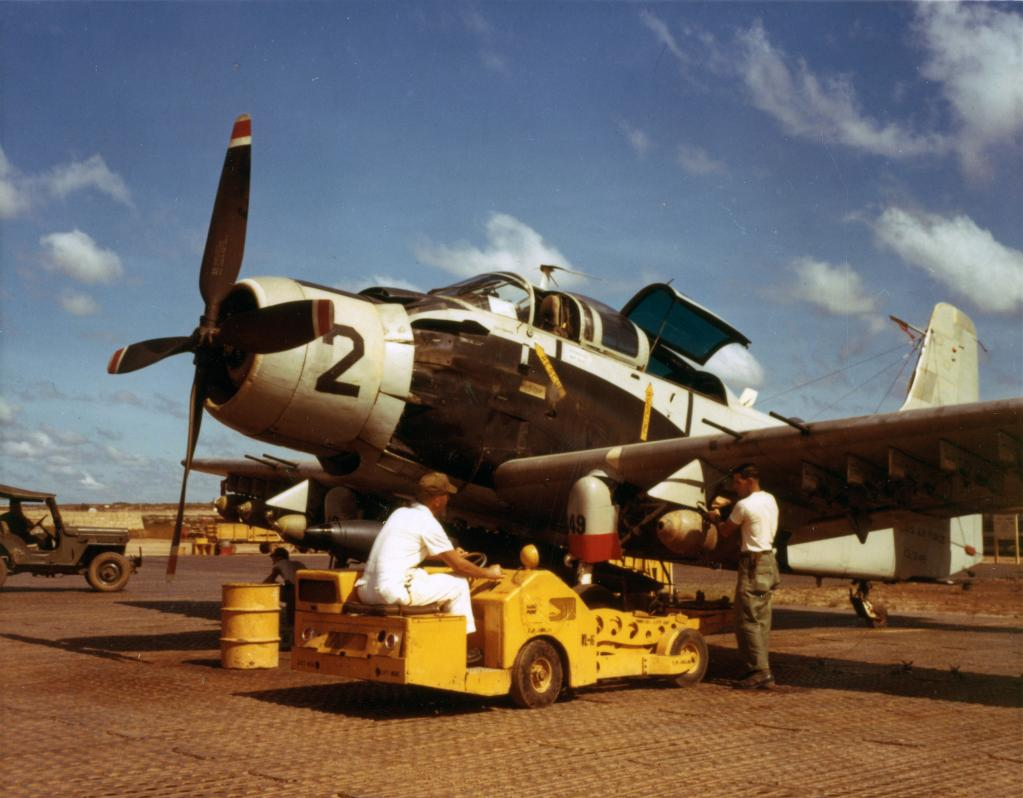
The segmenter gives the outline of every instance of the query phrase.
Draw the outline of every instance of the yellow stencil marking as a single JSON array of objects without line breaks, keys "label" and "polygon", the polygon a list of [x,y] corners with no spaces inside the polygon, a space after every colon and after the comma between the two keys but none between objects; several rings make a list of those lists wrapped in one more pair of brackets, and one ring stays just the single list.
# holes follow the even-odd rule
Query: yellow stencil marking
[{"label": "yellow stencil marking", "polygon": [[640,441],[647,441],[654,391],[652,385],[648,383],[645,393],[645,402],[642,423],[640,433]]},{"label": "yellow stencil marking", "polygon": [[540,360],[556,392],[556,401],[560,401],[568,394],[560,380],[550,360],[538,341],[535,345],[535,349]]}]

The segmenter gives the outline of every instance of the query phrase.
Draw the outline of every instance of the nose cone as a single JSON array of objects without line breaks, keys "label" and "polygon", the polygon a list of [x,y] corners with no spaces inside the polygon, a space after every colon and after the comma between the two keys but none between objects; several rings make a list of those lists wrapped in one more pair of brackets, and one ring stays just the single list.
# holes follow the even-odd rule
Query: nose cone
[{"label": "nose cone", "polygon": [[255,278],[241,283],[255,294],[260,306],[298,299],[328,299],[332,302],[334,322],[327,333],[305,345],[279,353],[251,356],[247,370],[230,400],[209,409],[220,420],[252,437],[322,456],[330,456],[349,450],[360,441],[380,450],[386,447],[401,415],[411,382],[414,347],[411,328],[403,306],[377,303],[280,278]]}]

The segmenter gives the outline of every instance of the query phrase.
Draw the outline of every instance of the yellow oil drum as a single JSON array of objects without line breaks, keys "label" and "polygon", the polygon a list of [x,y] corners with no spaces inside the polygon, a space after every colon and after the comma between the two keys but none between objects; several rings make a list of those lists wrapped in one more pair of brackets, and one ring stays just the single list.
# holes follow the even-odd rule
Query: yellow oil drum
[{"label": "yellow oil drum", "polygon": [[279,603],[279,585],[263,583],[230,583],[222,585],[221,630],[221,663],[224,668],[241,669],[274,668],[278,666],[280,636]]}]

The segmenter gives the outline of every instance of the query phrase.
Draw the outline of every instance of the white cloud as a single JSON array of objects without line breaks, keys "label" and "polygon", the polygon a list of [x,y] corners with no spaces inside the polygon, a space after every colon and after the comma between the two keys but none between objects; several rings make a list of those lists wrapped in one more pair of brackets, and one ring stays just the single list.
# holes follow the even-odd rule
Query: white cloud
[{"label": "white cloud", "polygon": [[467,8],[462,15],[462,21],[466,29],[477,38],[479,45],[479,57],[483,66],[492,71],[499,72],[506,72],[508,67],[506,57],[499,50],[495,42],[497,37],[494,28],[486,17],[477,8]]},{"label": "white cloud", "polygon": [[103,449],[105,456],[112,462],[122,465],[139,466],[144,465],[149,461],[143,456],[135,454],[127,453],[111,445],[105,445]]},{"label": "white cloud", "polygon": [[988,4],[922,3],[916,6],[918,31],[929,55],[921,70],[924,77],[939,82],[959,125],[956,147],[965,173],[975,178],[989,176],[991,168],[987,152],[995,144],[1012,141],[1023,127],[1023,15]]},{"label": "white cloud", "polygon": [[689,175],[700,176],[725,173],[727,169],[724,163],[711,157],[707,152],[698,147],[683,143],[678,145],[676,152],[676,164]]},{"label": "white cloud", "polygon": [[65,292],[59,299],[60,305],[69,313],[76,316],[83,316],[94,315],[99,312],[99,305],[91,296],[76,292]]},{"label": "white cloud", "polygon": [[623,119],[618,121],[618,127],[625,136],[630,146],[637,155],[641,158],[645,157],[651,148],[651,142],[649,136],[642,129],[631,126],[626,120]]},{"label": "white cloud", "polygon": [[106,395],[102,399],[109,404],[114,405],[132,406],[141,408],[145,405],[137,395],[130,391],[122,389]]},{"label": "white cloud", "polygon": [[0,146],[0,218],[11,218],[28,209],[31,204],[28,194],[19,186],[16,176]]},{"label": "white cloud", "polygon": [[54,167],[39,179],[49,192],[55,196],[63,199],[75,191],[91,188],[107,195],[113,199],[126,205],[133,206],[130,193],[123,179],[117,174],[111,171],[101,155],[96,154],[81,162],[74,161]]},{"label": "white cloud", "polygon": [[4,397],[0,396],[0,425],[7,425],[12,423],[20,410],[18,406],[14,405],[7,401]]},{"label": "white cloud", "polygon": [[82,472],[81,478],[78,482],[79,485],[90,490],[103,490],[106,486],[95,479],[92,475],[87,472]]},{"label": "white cloud", "polygon": [[763,368],[751,353],[745,347],[738,344],[729,344],[719,350],[707,361],[704,368],[715,374],[728,384],[745,387],[757,387],[763,382],[764,374]]},{"label": "white cloud", "polygon": [[663,47],[667,49],[679,60],[685,62],[686,58],[673,34],[665,22],[648,11],[644,9],[640,14],[640,20],[654,35],[656,39]]},{"label": "white cloud", "polygon": [[110,250],[103,249],[87,234],[76,229],[70,232],[54,233],[42,237],[39,242],[44,248],[45,259],[48,267],[82,282],[89,283],[110,282],[124,273],[119,255]]},{"label": "white cloud", "polygon": [[73,161],[55,166],[43,174],[33,175],[20,174],[10,163],[0,147],[0,218],[12,218],[49,198],[65,199],[74,192],[89,189],[94,189],[129,207],[134,207],[129,189],[122,177],[110,169],[101,155],[96,154],[83,161]]},{"label": "white cloud", "polygon": [[545,241],[539,233],[521,221],[507,214],[493,213],[487,223],[486,230],[488,243],[483,249],[464,241],[451,245],[436,244],[426,241],[415,247],[416,257],[423,262],[463,277],[494,271],[510,271],[519,273],[534,281],[539,279],[538,267],[542,264],[553,264],[570,269],[574,268],[566,256]]},{"label": "white cloud", "polygon": [[999,243],[989,231],[979,227],[973,220],[963,214],[949,219],[935,214],[912,213],[891,206],[883,212],[873,224],[874,233],[881,244],[892,250],[908,263],[929,273],[933,278],[972,302],[981,310],[993,312],[1013,312],[1023,306],[1023,252]]},{"label": "white cloud", "polygon": [[2,444],[2,450],[5,456],[17,459],[25,459],[34,457],[37,453],[37,448],[31,442],[24,440],[5,440]]},{"label": "white cloud", "polygon": [[946,151],[950,143],[937,134],[918,135],[893,123],[882,124],[868,117],[861,110],[855,89],[848,77],[839,75],[818,78],[801,59],[791,66],[785,52],[772,45],[760,22],[739,34],[740,52],[739,69],[755,106],[776,119],[790,134],[811,139],[826,138],[858,150],[894,158],[916,156]]},{"label": "white cloud", "polygon": [[807,257],[795,259],[791,266],[795,274],[795,282],[784,291],[788,297],[809,303],[832,315],[845,316],[869,316],[877,312],[877,299],[865,292],[860,275],[847,264],[835,265]]}]

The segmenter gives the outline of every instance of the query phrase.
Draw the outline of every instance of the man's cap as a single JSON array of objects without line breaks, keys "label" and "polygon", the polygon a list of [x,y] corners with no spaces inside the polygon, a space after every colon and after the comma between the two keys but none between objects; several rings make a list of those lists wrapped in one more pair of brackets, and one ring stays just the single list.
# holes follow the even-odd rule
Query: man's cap
[{"label": "man's cap", "polygon": [[418,482],[418,490],[420,494],[433,495],[453,494],[457,493],[457,489],[450,481],[446,475],[438,472],[429,472],[421,477]]}]

